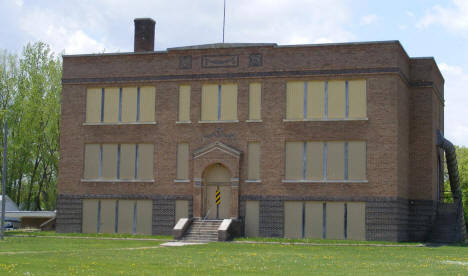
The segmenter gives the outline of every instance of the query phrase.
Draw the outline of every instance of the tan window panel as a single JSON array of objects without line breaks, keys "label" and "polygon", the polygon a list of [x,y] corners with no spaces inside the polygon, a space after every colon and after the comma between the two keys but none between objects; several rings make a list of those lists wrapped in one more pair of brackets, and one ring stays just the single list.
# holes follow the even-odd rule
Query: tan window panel
[{"label": "tan window panel", "polygon": [[324,142],[307,142],[306,147],[306,179],[311,180],[323,180],[323,148]]},{"label": "tan window panel", "polygon": [[116,144],[103,144],[102,147],[102,179],[111,180],[113,180],[117,179],[117,149],[118,145]]},{"label": "tan window panel", "polygon": [[328,119],[345,119],[346,104],[345,89],[345,81],[328,81],[328,88],[327,92],[328,98]]},{"label": "tan window panel", "polygon": [[294,81],[288,81],[287,84],[287,94],[286,98],[287,103],[286,108],[286,119],[295,120],[300,120],[304,119],[304,82]]},{"label": "tan window panel", "polygon": [[189,163],[189,144],[187,143],[181,143],[177,145],[177,179],[188,179]]},{"label": "tan window panel", "polygon": [[365,219],[365,202],[348,202],[347,205],[347,239],[352,240],[366,240]]},{"label": "tan window panel", "polygon": [[175,203],[175,222],[176,224],[178,220],[182,218],[189,218],[189,201],[187,200],[176,200]]},{"label": "tan window panel", "polygon": [[323,81],[309,81],[307,88],[307,119],[323,119],[324,111],[324,97],[325,89]]},{"label": "tan window panel", "polygon": [[246,201],[246,205],[245,226],[245,235],[248,237],[257,237],[259,234],[259,201]]},{"label": "tan window panel", "polygon": [[86,122],[92,123],[101,122],[101,116],[102,94],[102,89],[100,88],[88,88],[87,90],[86,101]]},{"label": "tan window panel", "polygon": [[110,199],[106,199],[104,200],[100,200],[101,204],[100,221],[100,233],[115,233],[115,227],[116,205],[116,200]]},{"label": "tan window panel", "polygon": [[87,179],[97,179],[99,178],[100,156],[100,145],[98,144],[87,144],[85,145],[84,168],[84,178]]},{"label": "tan window panel", "polygon": [[305,229],[304,238],[321,239],[323,238],[323,202],[307,201],[305,204],[305,226],[304,224]]},{"label": "tan window panel", "polygon": [[118,203],[118,233],[129,233],[129,234],[133,233],[134,217],[134,207],[135,201],[133,200],[119,200]]},{"label": "tan window panel", "polygon": [[303,202],[297,201],[284,201],[284,238],[302,238],[302,214]]},{"label": "tan window panel", "polygon": [[155,120],[155,106],[156,88],[153,86],[149,86],[145,87],[140,87],[140,113],[139,120],[142,122],[154,122]]},{"label": "tan window panel", "polygon": [[252,143],[248,143],[248,177],[246,177],[250,180],[255,180],[260,179],[260,143],[256,142],[250,142]]},{"label": "tan window panel", "polygon": [[237,84],[223,84],[221,87],[221,115],[220,120],[237,120]]},{"label": "tan window panel", "polygon": [[348,143],[348,179],[353,180],[362,180],[366,179],[367,156],[366,149],[366,143],[363,141],[353,141]]},{"label": "tan window panel", "polygon": [[134,144],[121,144],[120,157],[120,179],[125,180],[130,180],[135,179],[135,153],[136,145]]},{"label": "tan window panel", "polygon": [[340,141],[341,142],[327,142],[327,180],[344,180],[344,142]]},{"label": "tan window panel", "polygon": [[139,147],[138,152],[138,179],[145,180],[153,180],[154,176],[153,172],[154,166],[153,159],[154,161],[154,145],[152,144],[139,144],[138,147]]},{"label": "tan window panel", "polygon": [[137,202],[137,206],[136,229],[136,234],[152,235],[152,201],[150,200],[138,200]]},{"label": "tan window panel", "polygon": [[326,239],[334,239],[339,240],[344,239],[344,202],[326,202]]},{"label": "tan window panel", "polygon": [[113,87],[111,88],[105,88],[104,99],[104,116],[103,121],[107,123],[117,123],[119,118],[118,119],[119,111],[119,101],[120,89],[118,88]]},{"label": "tan window panel", "polygon": [[214,84],[206,84],[202,86],[202,103],[201,110],[202,108],[201,120],[204,121],[214,121],[218,120],[218,85]]},{"label": "tan window panel", "polygon": [[349,114],[349,118],[353,118],[357,119],[362,118],[367,118],[367,110],[366,87],[366,80],[352,80],[348,82]]},{"label": "tan window panel", "polygon": [[286,160],[285,158],[286,163],[285,165],[286,169],[285,178],[289,180],[299,180],[303,179],[303,142],[287,142],[286,145]]},{"label": "tan window panel", "polygon": [[122,88],[122,101],[121,106],[122,104],[121,117],[121,122],[136,122],[137,116],[137,87],[126,87]]},{"label": "tan window panel", "polygon": [[97,226],[98,208],[98,204],[99,200],[95,199],[83,199],[82,204],[82,232],[85,233],[97,233]]},{"label": "tan window panel", "polygon": [[249,120],[261,120],[261,83],[250,83],[249,86]]},{"label": "tan window panel", "polygon": [[178,121],[190,121],[190,100],[191,86],[189,85],[181,85],[179,88],[179,104]]}]

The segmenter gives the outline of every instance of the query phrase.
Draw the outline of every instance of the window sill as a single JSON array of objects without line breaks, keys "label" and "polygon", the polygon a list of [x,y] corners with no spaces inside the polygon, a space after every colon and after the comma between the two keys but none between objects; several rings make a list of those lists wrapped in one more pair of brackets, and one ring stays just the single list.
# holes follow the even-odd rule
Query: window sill
[{"label": "window sill", "polygon": [[368,120],[367,116],[366,118],[357,118],[339,119],[283,119],[283,122],[322,122],[339,121],[337,122],[346,121],[368,121]]},{"label": "window sill", "polygon": [[263,182],[259,179],[257,180],[245,180],[245,183],[261,183]]},{"label": "window sill", "polygon": [[206,120],[208,121],[199,121],[198,123],[204,124],[213,123],[237,123],[240,121],[238,120],[218,120],[210,121]]},{"label": "window sill", "polygon": [[251,123],[260,123],[264,121],[260,120],[247,120],[244,122]]},{"label": "window sill", "polygon": [[368,180],[282,180],[282,183],[316,183],[320,184],[335,183],[368,183]]},{"label": "window sill", "polygon": [[122,122],[104,123],[99,122],[97,123],[86,123],[86,122],[82,124],[86,126],[94,126],[111,125],[155,125],[158,123],[154,122]]},{"label": "window sill", "polygon": [[126,180],[116,179],[112,180],[94,179],[81,179],[81,182],[86,183],[96,182],[107,183],[129,183],[127,182],[136,183],[154,183],[154,179],[150,180]]},{"label": "window sill", "polygon": [[193,122],[191,121],[176,121],[176,124],[190,124]]},{"label": "window sill", "polygon": [[176,179],[175,178],[174,183],[190,183],[190,180],[188,179]]}]

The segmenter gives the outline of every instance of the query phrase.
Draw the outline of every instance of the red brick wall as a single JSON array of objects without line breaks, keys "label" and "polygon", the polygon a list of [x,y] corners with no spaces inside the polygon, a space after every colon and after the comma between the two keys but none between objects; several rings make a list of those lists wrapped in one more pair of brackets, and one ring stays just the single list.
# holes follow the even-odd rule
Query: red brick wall
[{"label": "red brick wall", "polygon": [[[246,153],[248,141],[261,141],[261,183],[244,183],[246,176],[246,158],[241,159],[240,178],[240,195],[263,195],[351,197],[396,197],[422,199],[433,199],[434,171],[434,119],[431,115],[434,94],[432,88],[410,88],[409,64],[400,44],[396,42],[384,43],[352,44],[305,47],[255,47],[223,49],[173,51],[150,54],[79,56],[64,56],[62,111],[61,148],[59,171],[59,193],[79,195],[88,194],[131,194],[174,195],[193,194],[193,183],[174,183],[176,171],[176,145],[180,142],[189,142],[191,152],[215,141],[219,141]],[[295,140],[366,140],[368,144],[368,183],[281,183],[284,176],[284,142]],[[284,122],[285,114],[285,88],[287,80],[310,80],[353,79],[367,79],[368,114],[369,120],[353,121]],[[83,149],[85,143],[155,143],[155,183],[97,183],[81,182],[83,165]],[[130,125],[84,126],[86,87],[141,85],[156,85],[156,125]],[[222,81],[238,82],[238,123],[206,124],[200,123],[201,83]],[[247,123],[248,109],[248,83],[254,81],[262,81],[262,123]],[[178,104],[178,87],[181,83],[192,85],[191,104],[191,124],[176,124]],[[201,56],[208,55],[239,54],[239,66],[235,68],[200,68]],[[224,76],[220,78],[209,74],[299,71],[306,71],[290,77],[268,77],[258,78],[252,75],[237,77]],[[433,81],[435,86],[441,86],[441,77],[437,78],[434,67],[424,65],[424,69],[430,68],[432,73],[418,74],[412,72],[422,66],[411,66],[411,74],[421,80]],[[156,76],[171,76],[172,80],[127,82],[118,82],[117,77],[151,77]],[[263,67],[248,67],[248,53],[263,53]],[[179,55],[192,55],[192,69],[178,70]],[[212,138],[202,138],[214,132],[216,128],[221,128],[228,137]],[[105,78],[91,83],[84,78]],[[193,178],[191,162],[189,178]],[[199,77],[192,74],[208,74]],[[173,78],[183,75],[179,81]],[[330,73],[324,70],[337,70]]]}]

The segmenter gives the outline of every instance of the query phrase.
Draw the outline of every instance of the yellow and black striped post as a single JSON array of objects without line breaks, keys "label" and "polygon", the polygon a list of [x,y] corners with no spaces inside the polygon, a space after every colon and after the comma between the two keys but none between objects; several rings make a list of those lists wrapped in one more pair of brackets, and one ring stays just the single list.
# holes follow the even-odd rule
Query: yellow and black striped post
[{"label": "yellow and black striped post", "polygon": [[221,202],[221,195],[219,187],[218,186],[215,194],[216,210],[216,218],[219,219],[219,206]]},{"label": "yellow and black striped post", "polygon": [[219,205],[220,205],[221,201],[221,194],[219,188],[219,186],[216,191],[216,204]]}]

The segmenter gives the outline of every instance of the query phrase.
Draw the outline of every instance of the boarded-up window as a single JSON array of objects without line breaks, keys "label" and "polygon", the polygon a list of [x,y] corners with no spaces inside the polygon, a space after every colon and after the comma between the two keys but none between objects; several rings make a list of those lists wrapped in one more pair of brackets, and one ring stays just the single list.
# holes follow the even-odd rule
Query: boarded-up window
[{"label": "boarded-up window", "polygon": [[345,149],[344,142],[327,142],[327,179],[332,180],[343,180],[345,176]]},{"label": "boarded-up window", "polygon": [[176,178],[179,179],[188,179],[189,165],[189,144],[187,143],[181,143],[177,145],[177,174]]},{"label": "boarded-up window", "polygon": [[135,153],[136,145],[134,144],[121,144],[120,149],[120,174],[119,172],[120,179],[127,180],[136,178],[135,177]]},{"label": "boarded-up window", "polygon": [[220,120],[237,120],[237,84],[224,84],[222,85],[221,86],[221,104],[220,109],[221,107],[220,116]]},{"label": "boarded-up window", "polygon": [[86,122],[94,123],[99,122],[101,122],[101,117],[102,95],[102,89],[100,88],[89,88],[88,90],[87,88],[86,105]]},{"label": "boarded-up window", "polygon": [[300,120],[304,118],[304,82],[295,81],[287,82],[287,96],[286,103],[287,101],[286,110],[286,119],[295,120]]},{"label": "boarded-up window", "polygon": [[212,84],[202,85],[202,109],[201,120],[204,121],[214,121],[218,120],[218,85]]},{"label": "boarded-up window", "polygon": [[136,122],[137,116],[137,88],[135,87],[124,87],[122,90],[121,114],[121,122]]},{"label": "boarded-up window", "polygon": [[177,223],[179,219],[184,218],[188,218],[189,216],[189,201],[185,200],[176,200],[175,203],[175,223]]},{"label": "boarded-up window", "polygon": [[137,173],[138,179],[147,180],[151,180],[154,178],[153,174],[153,170],[154,164],[153,166],[154,154],[154,145],[152,144],[139,144],[138,147],[138,175]]},{"label": "boarded-up window", "polygon": [[150,200],[138,200],[137,202],[136,219],[136,234],[152,235],[152,201]]},{"label": "boarded-up window", "polygon": [[348,143],[348,179],[353,180],[359,180],[366,179],[367,154],[366,151],[366,143],[362,141],[353,141]]},{"label": "boarded-up window", "polygon": [[255,180],[260,179],[260,143],[256,142],[251,142],[249,143],[248,144],[248,177],[246,177],[250,180]]},{"label": "boarded-up window", "polygon": [[117,151],[118,145],[116,144],[103,144],[102,147],[102,179],[107,179],[111,180],[113,179],[117,179]]},{"label": "boarded-up window", "polygon": [[85,233],[97,233],[98,213],[98,208],[99,200],[95,199],[84,199],[82,203],[82,232]]},{"label": "boarded-up window", "polygon": [[323,202],[316,202],[310,201],[305,203],[304,226],[304,238],[322,239],[323,235]]},{"label": "boarded-up window", "polygon": [[120,89],[112,87],[113,88],[105,88],[104,99],[104,108],[103,112],[104,114],[103,121],[107,123],[114,123],[118,122],[119,116]]},{"label": "boarded-up window", "polygon": [[328,81],[328,89],[327,93],[328,97],[328,119],[345,119],[346,105],[345,85],[345,81]]},{"label": "boarded-up window", "polygon": [[115,226],[116,210],[116,200],[108,199],[104,200],[100,200],[100,206],[101,204],[100,213],[100,233],[115,233],[115,229],[116,225]]},{"label": "boarded-up window", "polygon": [[326,239],[345,239],[344,232],[344,202],[326,202]]},{"label": "boarded-up window", "polygon": [[86,144],[85,147],[84,173],[84,178],[87,179],[97,179],[101,176],[99,175],[100,165],[100,145],[98,144]]},{"label": "boarded-up window", "polygon": [[250,83],[249,86],[249,120],[261,120],[261,83]]},{"label": "boarded-up window", "polygon": [[259,201],[246,201],[246,205],[245,228],[245,235],[248,237],[257,237],[259,234]]},{"label": "boarded-up window", "polygon": [[286,142],[286,159],[285,170],[286,168],[285,178],[289,180],[299,180],[303,179],[303,142]]},{"label": "boarded-up window", "polygon": [[354,240],[366,240],[365,221],[365,202],[348,202],[347,205],[347,239]]},{"label": "boarded-up window", "polygon": [[136,202],[133,200],[119,200],[118,203],[118,233],[133,233],[134,231],[134,206]]},{"label": "boarded-up window", "polygon": [[186,122],[190,121],[190,100],[191,86],[189,85],[181,85],[179,88],[179,104],[178,121],[182,122]]},{"label": "boarded-up window", "polygon": [[353,119],[366,118],[367,116],[367,111],[366,88],[366,80],[353,80],[348,82],[348,100],[349,112],[348,117]]},{"label": "boarded-up window", "polygon": [[202,108],[201,121],[216,121],[220,120],[227,121],[232,121],[237,120],[237,84],[225,84],[221,85],[211,84],[207,84],[202,86]]},{"label": "boarded-up window", "polygon": [[306,179],[311,180],[323,180],[323,154],[324,142],[306,142],[306,160],[305,164],[306,168],[305,173],[306,171]]},{"label": "boarded-up window", "polygon": [[284,201],[284,237],[289,238],[302,238],[302,233],[303,221],[302,223],[303,202],[297,201]]},{"label": "boarded-up window", "polygon": [[139,121],[144,122],[154,122],[155,120],[155,102],[156,88],[154,87],[140,87],[140,101],[139,99],[140,106],[139,113],[140,111],[139,117]]},{"label": "boarded-up window", "polygon": [[307,84],[307,99],[306,106],[307,110],[306,115],[307,119],[323,119],[324,111],[324,95],[325,89],[323,81],[309,81]]}]

